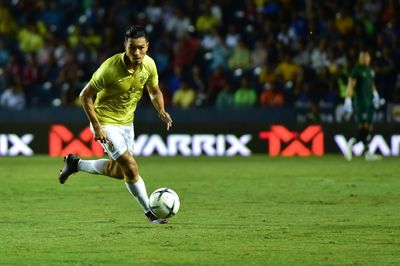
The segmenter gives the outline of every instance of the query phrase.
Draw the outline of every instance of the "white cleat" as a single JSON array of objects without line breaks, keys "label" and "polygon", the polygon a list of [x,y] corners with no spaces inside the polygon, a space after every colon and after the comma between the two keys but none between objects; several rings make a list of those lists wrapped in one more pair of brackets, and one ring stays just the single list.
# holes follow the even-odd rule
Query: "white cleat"
[{"label": "white cleat", "polygon": [[365,160],[368,161],[374,161],[381,160],[384,158],[380,155],[370,153],[366,153],[365,156]]}]

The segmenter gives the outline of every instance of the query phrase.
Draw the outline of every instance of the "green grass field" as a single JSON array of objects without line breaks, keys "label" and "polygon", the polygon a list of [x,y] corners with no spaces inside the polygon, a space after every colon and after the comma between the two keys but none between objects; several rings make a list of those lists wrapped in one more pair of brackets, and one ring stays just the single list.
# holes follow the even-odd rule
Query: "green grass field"
[{"label": "green grass field", "polygon": [[1,213],[0,230],[0,265],[240,265],[400,265],[400,164],[398,159],[391,158],[376,162],[366,162],[359,158],[350,163],[337,155],[330,155],[322,158],[271,158],[264,156],[255,156],[247,158],[186,158],[138,157],[138,162],[149,193],[159,187],[171,187],[181,196],[181,211],[166,225],[153,225],[148,223],[134,198],[130,195],[121,181],[105,177],[80,173],[71,177],[65,185],[58,184],[57,175],[62,163],[61,158],[49,158],[44,156],[9,158],[0,158],[0,209]]}]

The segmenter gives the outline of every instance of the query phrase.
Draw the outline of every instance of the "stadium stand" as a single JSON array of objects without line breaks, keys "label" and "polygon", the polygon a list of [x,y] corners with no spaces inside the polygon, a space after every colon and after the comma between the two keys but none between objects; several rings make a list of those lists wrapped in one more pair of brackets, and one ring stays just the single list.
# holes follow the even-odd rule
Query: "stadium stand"
[{"label": "stadium stand", "polygon": [[[150,40],[149,54],[154,58],[158,66],[160,81],[168,105],[172,105],[172,99],[183,81],[195,91],[196,97],[186,108],[200,108],[204,106],[216,106],[235,105],[226,91],[235,96],[244,82],[256,95],[256,100],[251,100],[250,105],[262,108],[266,106],[313,107],[335,106],[342,103],[349,69],[354,64],[357,51],[361,46],[373,51],[373,66],[376,72],[376,83],[381,95],[392,103],[400,103],[400,22],[399,18],[400,0],[370,0],[358,1],[264,0],[230,1],[226,0],[190,1],[158,1],[52,0],[48,1],[16,0],[0,0],[0,93],[4,93],[18,76],[26,99],[26,108],[78,106],[77,96],[94,71],[104,59],[113,54],[122,51],[123,32],[131,24],[146,25]],[[144,104],[149,104],[145,97]]]}]

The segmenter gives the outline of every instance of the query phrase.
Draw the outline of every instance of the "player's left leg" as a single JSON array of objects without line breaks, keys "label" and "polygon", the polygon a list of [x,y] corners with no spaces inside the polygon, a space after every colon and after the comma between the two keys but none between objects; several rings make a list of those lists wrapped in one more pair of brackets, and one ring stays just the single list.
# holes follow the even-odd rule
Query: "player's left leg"
[{"label": "player's left leg", "polygon": [[371,106],[366,110],[366,114],[364,126],[366,132],[366,136],[364,141],[363,142],[365,147],[364,152],[365,160],[369,161],[373,161],[382,159],[382,156],[373,153],[370,149],[370,143],[372,139],[373,127],[373,115],[374,111],[372,106]]}]

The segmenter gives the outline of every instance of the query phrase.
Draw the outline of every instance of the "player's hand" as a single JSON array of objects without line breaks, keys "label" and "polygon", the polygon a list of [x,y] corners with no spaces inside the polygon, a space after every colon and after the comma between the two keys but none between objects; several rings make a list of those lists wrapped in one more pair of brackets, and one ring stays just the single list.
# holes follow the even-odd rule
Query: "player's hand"
[{"label": "player's hand", "polygon": [[378,93],[375,91],[374,90],[372,102],[375,109],[379,109],[381,105],[381,100]]},{"label": "player's hand", "polygon": [[167,124],[167,132],[172,126],[172,120],[170,116],[167,112],[164,111],[159,113],[159,117]]},{"label": "player's hand", "polygon": [[94,138],[95,140],[100,142],[101,143],[107,143],[109,141],[107,137],[107,133],[101,128],[97,128],[99,129],[94,129]]},{"label": "player's hand", "polygon": [[346,97],[344,102],[343,109],[346,114],[352,114],[353,112],[352,102],[350,98]]}]

